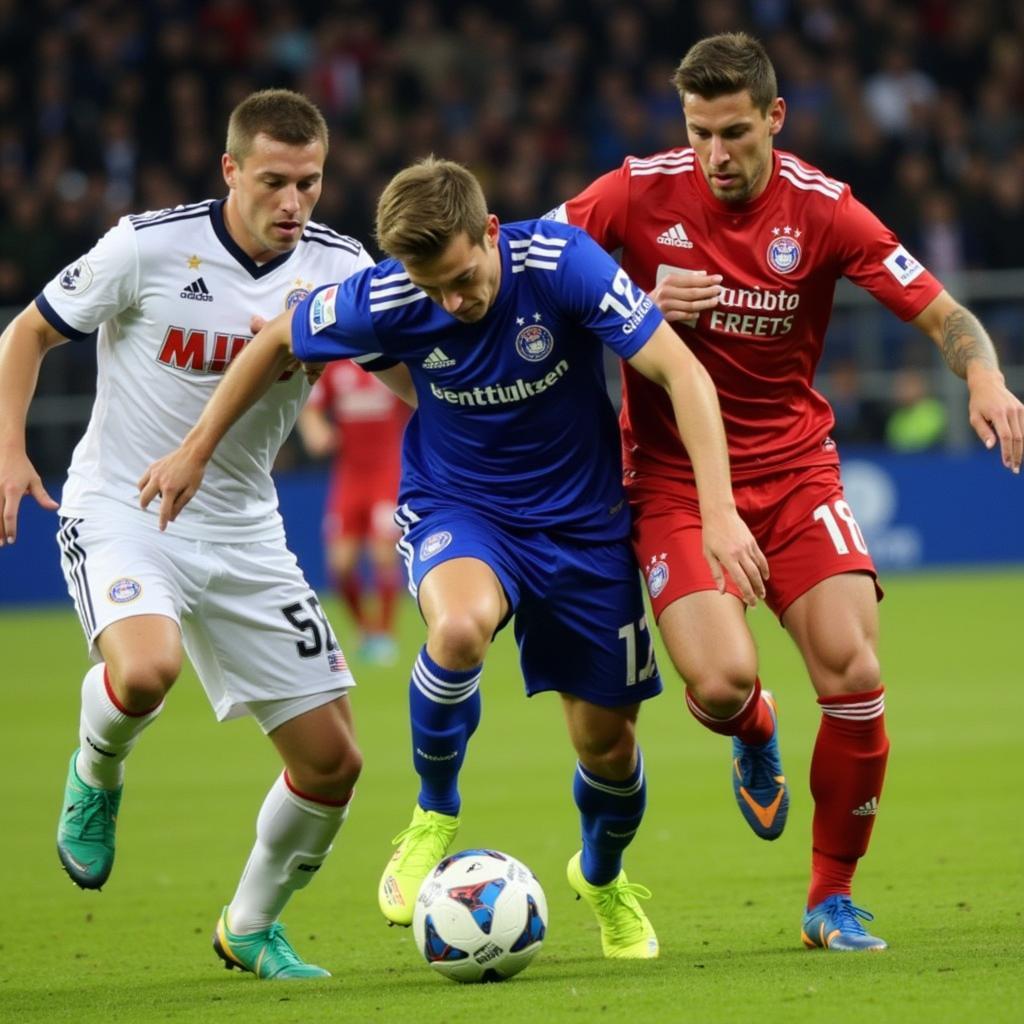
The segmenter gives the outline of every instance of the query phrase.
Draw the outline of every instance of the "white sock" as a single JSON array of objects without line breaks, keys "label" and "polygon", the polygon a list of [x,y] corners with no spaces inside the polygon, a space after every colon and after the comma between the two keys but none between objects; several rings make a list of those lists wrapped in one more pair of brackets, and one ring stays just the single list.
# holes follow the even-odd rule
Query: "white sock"
[{"label": "white sock", "polygon": [[257,838],[228,911],[227,920],[229,929],[236,934],[246,934],[266,929],[276,921],[293,892],[308,885],[332,848],[332,842],[347,815],[349,805],[335,806],[306,799],[289,790],[283,772],[270,789],[258,815],[256,830]]},{"label": "white sock", "polygon": [[106,789],[115,789],[122,784],[124,775],[124,759],[134,746],[141,732],[157,717],[163,706],[163,701],[149,712],[141,715],[127,715],[112,702],[105,681],[105,664],[94,665],[86,674],[81,687],[80,749],[76,763],[76,769],[80,778],[89,785]]}]

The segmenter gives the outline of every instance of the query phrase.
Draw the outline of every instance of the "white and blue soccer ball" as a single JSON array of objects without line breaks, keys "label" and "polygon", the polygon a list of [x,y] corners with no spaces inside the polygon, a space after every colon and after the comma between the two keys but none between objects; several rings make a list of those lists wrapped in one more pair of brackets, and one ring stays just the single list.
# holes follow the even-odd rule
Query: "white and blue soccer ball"
[{"label": "white and blue soccer ball", "polygon": [[528,867],[505,853],[483,849],[469,849],[445,857],[424,880],[414,906],[413,927],[416,946],[432,968],[449,979],[462,982],[502,981],[521,972],[539,951],[546,933],[548,916],[546,899],[540,883]]}]

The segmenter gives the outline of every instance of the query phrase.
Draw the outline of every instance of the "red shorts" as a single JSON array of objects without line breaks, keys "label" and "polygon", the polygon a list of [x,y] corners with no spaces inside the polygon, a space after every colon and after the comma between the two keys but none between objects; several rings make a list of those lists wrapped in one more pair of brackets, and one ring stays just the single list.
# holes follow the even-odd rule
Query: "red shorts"
[{"label": "red shorts", "polygon": [[[874,565],[861,532],[844,497],[838,465],[803,468],[733,485],[738,510],[767,558],[770,571],[765,602],[778,617],[801,595],[826,578],[852,571],[868,572],[874,580],[878,597],[882,598]],[[695,485],[647,476],[626,479],[626,490],[633,513],[633,546],[647,585],[656,620],[671,602],[691,593],[715,589],[715,583],[703,554],[700,512]],[[739,597],[740,591],[726,573],[726,591]]]},{"label": "red shorts", "polygon": [[397,502],[398,480],[396,474],[389,472],[342,472],[332,476],[324,519],[324,538],[327,543],[343,538],[397,540],[401,533],[393,519]]}]

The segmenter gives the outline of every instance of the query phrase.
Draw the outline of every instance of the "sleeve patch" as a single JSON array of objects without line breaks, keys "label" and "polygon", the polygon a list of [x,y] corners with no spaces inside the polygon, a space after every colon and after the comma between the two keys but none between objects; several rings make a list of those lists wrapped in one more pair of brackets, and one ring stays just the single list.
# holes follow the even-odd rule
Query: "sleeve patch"
[{"label": "sleeve patch", "polygon": [[905,287],[915,280],[926,269],[902,246],[898,246],[883,262],[885,266],[899,284]]},{"label": "sleeve patch", "polygon": [[87,259],[84,257],[69,266],[59,275],[59,285],[63,292],[70,295],[79,295],[85,292],[91,285],[94,277],[92,269]]},{"label": "sleeve patch", "polygon": [[309,313],[309,324],[311,333],[315,334],[336,322],[336,305],[338,285],[333,285],[315,294],[310,304]]}]

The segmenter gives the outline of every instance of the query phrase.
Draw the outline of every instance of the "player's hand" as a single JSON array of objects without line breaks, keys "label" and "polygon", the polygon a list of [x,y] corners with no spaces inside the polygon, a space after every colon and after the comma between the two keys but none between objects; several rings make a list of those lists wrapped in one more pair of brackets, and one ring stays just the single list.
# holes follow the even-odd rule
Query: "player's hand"
[{"label": "player's hand", "polygon": [[17,516],[21,500],[26,495],[31,495],[42,508],[53,512],[60,506],[46,491],[39,476],[24,451],[11,449],[0,449],[0,546],[15,543],[17,531]]},{"label": "player's hand", "polygon": [[736,512],[732,511],[715,516],[705,516],[703,526],[703,550],[719,592],[725,593],[725,572],[729,575],[739,589],[745,605],[753,608],[759,599],[763,599],[766,593],[765,582],[770,576],[767,560],[744,522]]},{"label": "player's hand", "polygon": [[164,532],[168,523],[174,520],[199,489],[205,470],[205,462],[180,446],[176,451],[153,463],[138,481],[141,508],[146,509],[155,497],[160,496],[159,529]]},{"label": "player's hand", "polygon": [[1024,454],[1024,405],[1008,390],[1000,374],[987,374],[971,382],[969,406],[969,422],[987,448],[992,449],[999,442],[1003,465],[1019,475]]},{"label": "player's hand", "polygon": [[669,323],[683,323],[692,327],[696,324],[701,311],[716,307],[719,303],[723,279],[721,275],[699,272],[687,274],[675,274],[663,278],[650,293],[650,297]]}]

